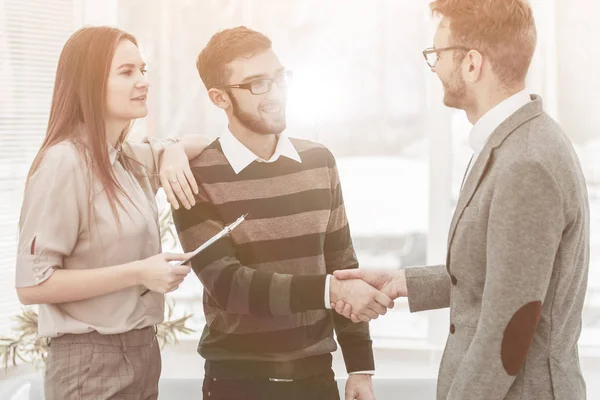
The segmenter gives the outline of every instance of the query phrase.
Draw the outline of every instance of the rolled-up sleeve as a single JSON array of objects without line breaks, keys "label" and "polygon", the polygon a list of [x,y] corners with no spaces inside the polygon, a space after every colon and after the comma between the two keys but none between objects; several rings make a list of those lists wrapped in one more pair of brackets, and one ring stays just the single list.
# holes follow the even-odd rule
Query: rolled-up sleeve
[{"label": "rolled-up sleeve", "polygon": [[26,185],[20,220],[16,272],[16,288],[34,286],[40,284],[48,279],[56,269],[63,267],[63,260],[73,252],[79,236],[83,203],[81,198],[85,198],[85,189],[83,185],[83,172],[75,147],[66,143],[53,146],[46,151],[40,164]]}]

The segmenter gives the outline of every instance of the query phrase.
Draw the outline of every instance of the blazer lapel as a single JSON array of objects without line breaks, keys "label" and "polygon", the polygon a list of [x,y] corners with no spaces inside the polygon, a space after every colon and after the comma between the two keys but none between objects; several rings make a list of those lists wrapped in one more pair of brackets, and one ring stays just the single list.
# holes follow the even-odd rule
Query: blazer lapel
[{"label": "blazer lapel", "polygon": [[470,202],[487,170],[491,165],[491,157],[495,149],[501,146],[505,139],[520,126],[543,113],[543,108],[542,99],[536,95],[532,95],[532,101],[518,110],[506,120],[492,133],[478,157],[470,173],[467,177],[459,196],[457,204],[450,227],[448,239],[448,247],[446,263],[448,270],[450,263],[450,250],[455,234],[458,223],[465,209]]}]

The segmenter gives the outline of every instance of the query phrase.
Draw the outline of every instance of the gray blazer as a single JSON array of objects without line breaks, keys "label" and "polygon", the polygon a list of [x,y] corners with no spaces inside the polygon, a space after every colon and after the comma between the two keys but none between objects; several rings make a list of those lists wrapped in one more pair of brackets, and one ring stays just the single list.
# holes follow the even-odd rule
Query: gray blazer
[{"label": "gray blazer", "polygon": [[449,333],[439,372],[437,399],[468,400],[474,399],[573,400],[586,399],[586,389],[579,362],[577,344],[582,325],[582,310],[586,293],[589,259],[589,205],[585,181],[576,153],[560,126],[545,113],[540,96],[532,96],[532,102],[521,108],[499,126],[488,139],[462,189],[450,228],[446,265],[410,268],[406,270],[409,303],[411,312],[450,307]]}]

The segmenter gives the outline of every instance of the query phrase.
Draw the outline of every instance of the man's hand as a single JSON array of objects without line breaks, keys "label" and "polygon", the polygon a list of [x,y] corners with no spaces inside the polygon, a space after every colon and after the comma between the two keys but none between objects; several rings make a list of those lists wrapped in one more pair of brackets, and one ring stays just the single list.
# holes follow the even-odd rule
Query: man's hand
[{"label": "man's hand", "polygon": [[[383,293],[391,299],[407,296],[407,290],[405,270],[377,270],[355,269],[349,270],[339,270],[334,272],[334,278],[341,280],[351,280],[358,279],[362,280]],[[332,307],[340,314],[356,322],[363,320],[360,316],[361,312],[357,310],[351,302],[340,299],[336,301],[331,296]],[[332,284],[334,279],[332,277]]]},{"label": "man's hand", "polygon": [[371,375],[363,374],[352,374],[348,377],[345,389],[345,400],[375,400],[372,384],[372,379]]},{"label": "man's hand", "polygon": [[394,304],[392,299],[364,281],[357,279],[339,280],[332,275],[330,285],[330,300],[333,304],[339,302],[350,305],[356,317],[355,322],[368,322],[373,319],[376,319],[379,315],[383,315],[387,312],[387,308],[393,308]]}]

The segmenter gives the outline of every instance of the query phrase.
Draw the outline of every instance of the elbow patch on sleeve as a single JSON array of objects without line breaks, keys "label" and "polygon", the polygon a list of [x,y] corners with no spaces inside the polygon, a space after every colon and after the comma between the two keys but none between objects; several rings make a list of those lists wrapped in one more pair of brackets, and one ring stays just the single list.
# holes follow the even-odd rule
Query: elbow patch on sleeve
[{"label": "elbow patch on sleeve", "polygon": [[526,358],[541,316],[542,306],[541,301],[535,301],[527,304],[520,308],[513,316],[505,328],[501,348],[501,357],[503,366],[508,375],[515,376],[519,373],[522,365]]}]

